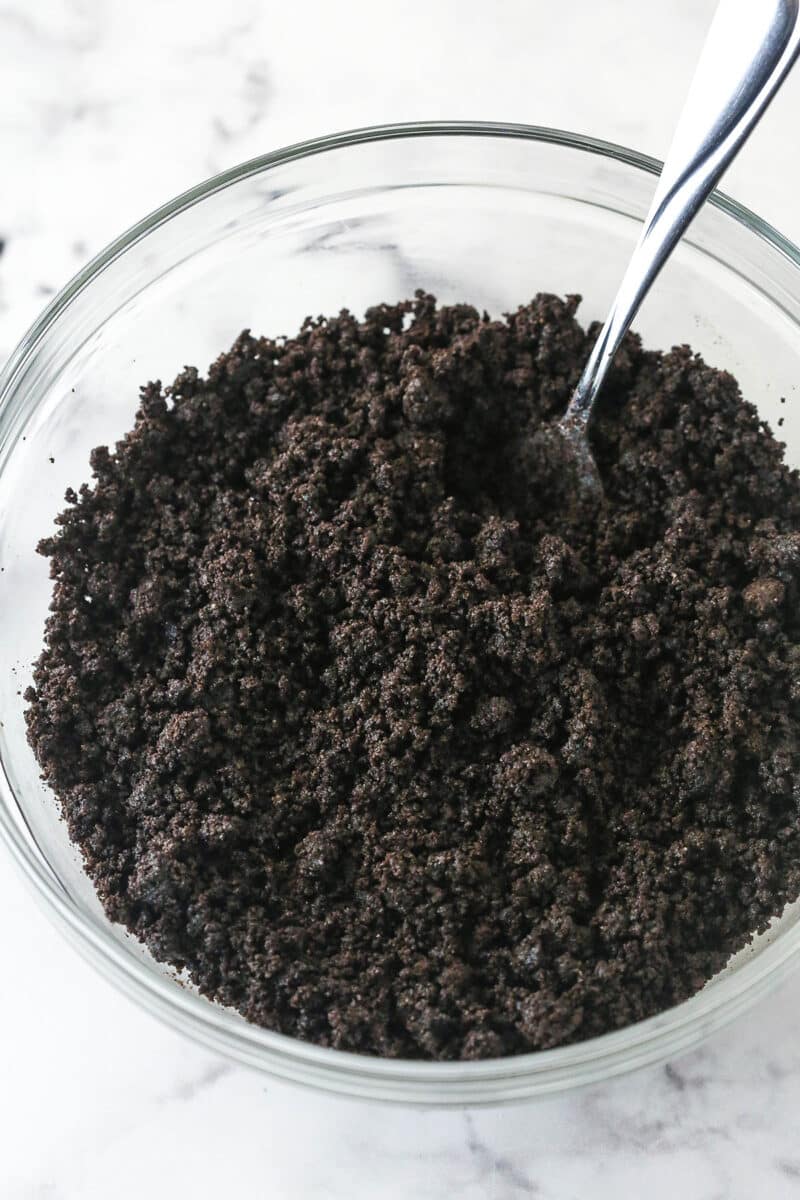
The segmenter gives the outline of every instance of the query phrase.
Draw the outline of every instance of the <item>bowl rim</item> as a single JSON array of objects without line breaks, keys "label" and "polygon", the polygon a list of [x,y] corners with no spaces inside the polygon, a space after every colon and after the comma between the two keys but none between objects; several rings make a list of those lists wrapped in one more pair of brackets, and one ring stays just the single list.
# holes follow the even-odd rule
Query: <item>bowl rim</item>
[{"label": "bowl rim", "polygon": [[[493,1059],[444,1063],[370,1056],[319,1046],[249,1024],[235,1014],[153,972],[75,907],[51,867],[30,847],[19,826],[25,818],[0,759],[0,835],[25,876],[78,949],[122,989],[179,1030],[193,1030],[199,1039],[239,1059],[295,1081],[346,1093],[385,1099],[438,1104],[496,1102],[574,1086],[666,1057],[664,1046],[679,1050],[730,1020],[800,960],[800,921],[722,983],[724,997],[714,985],[662,1013],[619,1030],[558,1048]],[[0,373],[0,420],[16,379],[57,318],[107,266],[158,227],[213,194],[272,167],[331,151],[368,143],[427,137],[501,138],[550,144],[606,158],[657,176],[663,163],[619,144],[559,129],[521,124],[473,121],[423,121],[364,127],[302,141],[254,158],[209,178],[173,198],[127,229],[85,265],[57,294],[23,336]],[[717,190],[708,201],[800,268],[800,249],[752,211]]]}]

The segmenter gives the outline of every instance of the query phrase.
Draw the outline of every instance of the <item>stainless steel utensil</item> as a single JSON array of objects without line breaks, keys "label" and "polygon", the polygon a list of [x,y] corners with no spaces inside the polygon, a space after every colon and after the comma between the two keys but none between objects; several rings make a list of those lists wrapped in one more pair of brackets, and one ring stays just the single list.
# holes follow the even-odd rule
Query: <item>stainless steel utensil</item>
[{"label": "stainless steel utensil", "polygon": [[800,0],[720,0],[642,231],[606,320],[568,406],[556,428],[567,438],[578,469],[578,483],[582,490],[602,498],[602,485],[586,434],[593,407],[615,353],[647,293],[670,254],[709,195],[762,116],[800,52]]}]

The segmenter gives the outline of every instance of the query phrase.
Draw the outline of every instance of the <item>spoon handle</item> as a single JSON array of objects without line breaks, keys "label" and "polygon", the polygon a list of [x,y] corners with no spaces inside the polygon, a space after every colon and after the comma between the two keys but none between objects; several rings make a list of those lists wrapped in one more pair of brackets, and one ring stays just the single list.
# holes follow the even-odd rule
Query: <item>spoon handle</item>
[{"label": "spoon handle", "polygon": [[567,425],[583,427],[615,353],[648,290],[686,229],[765,111],[800,52],[800,0],[720,0],[642,231],[604,326],[596,342],[563,419]]}]

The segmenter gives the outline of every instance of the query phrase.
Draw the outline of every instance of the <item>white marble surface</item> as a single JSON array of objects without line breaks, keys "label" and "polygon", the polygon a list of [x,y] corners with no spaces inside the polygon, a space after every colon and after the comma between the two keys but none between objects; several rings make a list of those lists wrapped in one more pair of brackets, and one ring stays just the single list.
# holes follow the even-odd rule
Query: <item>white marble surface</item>
[{"label": "white marble surface", "polygon": [[[313,1097],[232,1067],[165,1030],[100,980],[59,940],[4,856],[0,864],[0,923],[5,965],[0,995],[0,1196],[5,1200],[139,1200],[143,1195],[321,1200],[514,1200],[600,1200],[647,1195],[652,1200],[744,1200],[800,1196],[800,976],[743,1020],[679,1062],[567,1097],[501,1112],[405,1112]],[[199,179],[257,153],[307,136],[362,124],[426,117],[484,117],[571,127],[661,154],[714,1],[575,0],[558,6],[539,0],[408,0],[401,6],[362,2],[283,4],[237,0],[218,5],[194,0],[4,0],[0,5],[0,240],[0,362],[50,295],[103,243],[152,207]],[[728,177],[727,188],[794,238],[800,239],[796,137],[800,73],[774,105],[752,145]]]}]

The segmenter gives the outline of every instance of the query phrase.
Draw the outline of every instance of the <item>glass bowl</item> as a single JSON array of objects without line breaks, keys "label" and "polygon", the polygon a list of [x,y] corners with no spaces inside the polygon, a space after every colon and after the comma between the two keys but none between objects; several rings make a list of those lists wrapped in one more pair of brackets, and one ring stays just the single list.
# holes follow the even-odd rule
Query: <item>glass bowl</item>
[{"label": "glass bowl", "polygon": [[[169,382],[185,363],[205,367],[245,327],[271,335],[292,334],[307,314],[330,314],[345,306],[359,314],[372,303],[406,297],[422,286],[445,303],[466,300],[498,316],[541,291],[583,294],[582,320],[604,316],[647,208],[660,164],[621,147],[543,128],[445,123],[369,129],[313,141],[256,159],[200,185],[146,218],[99,255],[52,302],[10,358],[0,384],[0,833],[49,913],[80,951],[140,1004],[200,1042],[253,1067],[315,1088],[377,1099],[440,1105],[500,1103],[573,1087],[676,1055],[697,1043],[773,988],[798,961],[800,906],[794,906],[691,1000],[630,1028],[556,1050],[480,1062],[442,1064],[374,1058],[320,1048],[257,1027],[201,997],[103,914],[25,739],[22,696],[39,649],[50,592],[47,564],[33,549],[62,506],[65,488],[87,480],[89,450],[120,437],[131,425],[140,383],[157,377]],[[688,342],[715,366],[730,369],[774,429],[780,419],[790,461],[800,460],[800,406],[788,404],[800,380],[800,253],[774,230],[723,195],[714,196],[672,258],[642,312],[637,327],[652,348]]]}]

